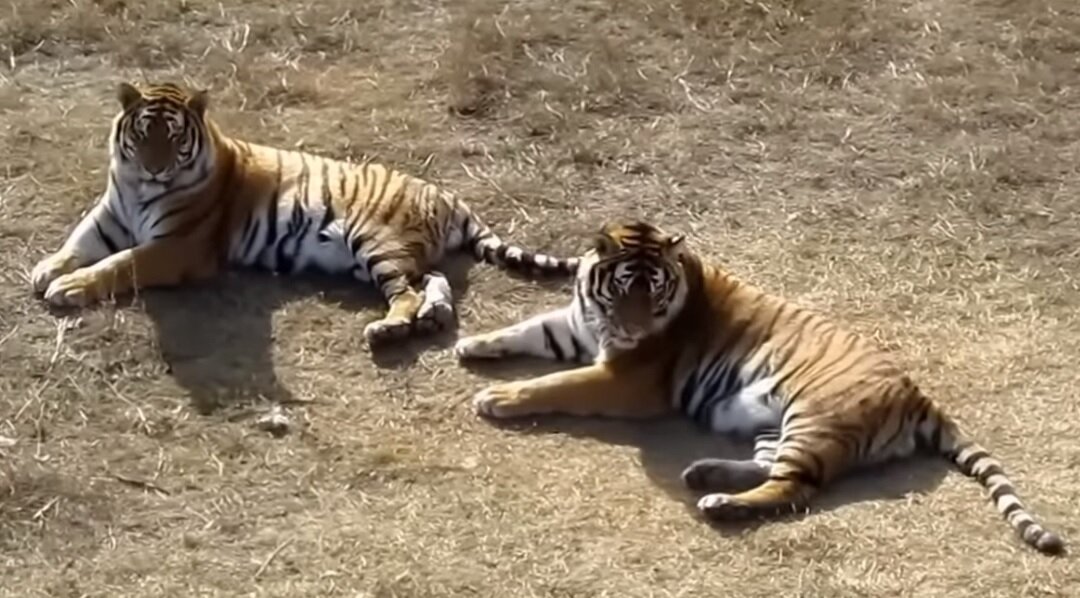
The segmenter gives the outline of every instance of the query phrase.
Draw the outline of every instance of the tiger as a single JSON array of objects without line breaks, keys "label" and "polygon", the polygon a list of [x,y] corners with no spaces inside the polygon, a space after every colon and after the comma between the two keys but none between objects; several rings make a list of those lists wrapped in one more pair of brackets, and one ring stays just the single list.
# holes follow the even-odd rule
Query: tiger
[{"label": "tiger", "polygon": [[143,288],[173,286],[214,276],[227,266],[251,267],[285,275],[313,269],[332,274],[351,274],[355,279],[376,285],[388,305],[387,312],[364,328],[364,339],[373,344],[446,328],[455,318],[450,285],[445,275],[432,267],[449,251],[469,252],[476,259],[517,273],[571,277],[578,261],[533,252],[503,242],[459,197],[433,183],[371,160],[354,162],[260,145],[226,135],[209,115],[209,90],[183,87],[171,82],[136,84],[124,81],[116,87],[120,108],[112,122],[108,147],[110,160],[105,191],[55,252],[40,260],[31,271],[31,287],[51,305],[79,307]]},{"label": "tiger", "polygon": [[701,497],[695,506],[705,520],[714,522],[758,519],[808,511],[817,492],[845,472],[926,451],[946,460],[987,490],[998,511],[1024,542],[1045,554],[1064,554],[1063,537],[1043,527],[1023,505],[1002,466],[987,450],[961,432],[957,423],[919,389],[892,354],[822,314],[761,289],[693,253],[682,234],[669,234],[650,222],[627,220],[606,223],[579,262],[571,304],[503,328],[460,338],[452,349],[459,359],[493,359],[526,355],[575,364],[572,368],[529,379],[512,380],[481,389],[472,396],[473,407],[480,416],[499,419],[550,414],[639,419],[671,415],[686,417],[713,432],[753,442],[753,454],[744,460],[708,458],[692,461],[681,473],[682,484]]}]

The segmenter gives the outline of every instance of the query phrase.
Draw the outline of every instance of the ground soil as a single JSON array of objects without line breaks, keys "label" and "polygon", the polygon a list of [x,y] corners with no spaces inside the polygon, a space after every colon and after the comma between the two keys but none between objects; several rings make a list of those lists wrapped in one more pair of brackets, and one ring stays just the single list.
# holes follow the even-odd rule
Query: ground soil
[{"label": "ground soil", "polygon": [[[199,287],[155,292],[76,312],[52,313],[28,289],[28,269],[57,244],[104,187],[109,129],[118,81],[174,80],[211,89],[212,112],[228,134],[350,158],[373,157],[427,176],[466,197],[501,234],[532,247],[567,254],[582,249],[585,236],[612,218],[642,217],[687,234],[694,249],[770,290],[828,312],[900,353],[921,384],[1003,460],[1032,509],[1069,540],[1080,539],[1080,412],[1073,358],[1080,353],[1080,228],[1080,8],[1074,0],[474,0],[287,3],[244,1],[12,0],[0,13],[0,569],[2,596],[1080,596],[1080,569],[1073,560],[1043,557],[1018,542],[977,485],[933,461],[917,460],[854,477],[830,490],[807,518],[718,531],[698,518],[676,475],[694,457],[743,450],[675,421],[638,424],[553,419],[500,428],[473,415],[466,398],[493,379],[537,370],[475,371],[458,366],[445,340],[412,344],[391,356],[371,355],[360,331],[384,309],[375,293],[344,281],[234,273]],[[566,285],[533,283],[478,265],[457,275],[462,334],[488,329],[567,301]],[[253,424],[270,403],[282,404],[295,429],[278,439]]]}]

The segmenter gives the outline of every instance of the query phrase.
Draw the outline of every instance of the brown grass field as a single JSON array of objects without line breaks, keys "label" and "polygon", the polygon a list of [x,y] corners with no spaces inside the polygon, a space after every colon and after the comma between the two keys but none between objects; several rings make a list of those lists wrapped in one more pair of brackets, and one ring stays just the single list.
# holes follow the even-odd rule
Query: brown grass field
[{"label": "brown grass field", "polygon": [[[459,366],[448,349],[454,335],[373,357],[359,332],[384,309],[375,292],[341,281],[235,272],[200,287],[153,291],[81,312],[53,313],[30,292],[26,276],[35,261],[53,249],[105,186],[107,137],[119,80],[178,80],[212,89],[212,110],[227,132],[257,141],[350,157],[373,156],[428,177],[463,195],[505,237],[563,254],[581,250],[583,237],[611,218],[642,216],[689,235],[694,248],[762,286],[832,314],[901,353],[919,381],[1003,460],[1030,507],[1069,541],[1080,541],[1080,411],[1074,360],[1080,351],[1080,6],[1073,0],[371,0],[294,3],[194,0],[12,0],[0,14],[0,596],[491,596],[980,596],[1080,596],[1076,557],[1044,558],[1018,542],[977,485],[934,460],[915,460],[852,477],[826,492],[808,517],[721,530],[705,524],[675,480],[682,467],[697,456],[744,450],[676,421],[635,424],[558,418],[497,427],[473,415],[466,397],[495,378],[537,372],[536,363],[480,371]],[[533,283],[481,265],[462,268],[455,282],[463,334],[499,326],[567,300],[566,284]],[[279,438],[256,427],[256,419],[276,402],[295,426]]]}]

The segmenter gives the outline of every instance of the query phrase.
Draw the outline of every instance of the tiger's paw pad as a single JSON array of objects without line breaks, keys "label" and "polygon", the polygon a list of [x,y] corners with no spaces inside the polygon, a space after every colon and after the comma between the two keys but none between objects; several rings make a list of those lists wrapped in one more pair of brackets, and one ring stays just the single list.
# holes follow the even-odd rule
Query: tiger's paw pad
[{"label": "tiger's paw pad", "polygon": [[681,474],[681,478],[684,484],[688,489],[696,491],[738,491],[748,489],[759,485],[768,479],[768,469],[752,461],[737,461],[722,459],[700,459],[690,464]]},{"label": "tiger's paw pad", "polygon": [[735,501],[731,495],[719,493],[703,495],[697,504],[698,509],[708,518],[715,521],[733,521],[744,520],[750,516],[752,510],[748,507]]},{"label": "tiger's paw pad", "polygon": [[370,345],[376,345],[383,344],[388,342],[401,340],[409,336],[412,326],[409,320],[402,318],[385,318],[369,323],[364,329],[364,334],[365,338]]},{"label": "tiger's paw pad", "polygon": [[454,349],[454,353],[459,359],[480,358],[493,358],[501,356],[501,351],[493,349],[493,344],[488,341],[482,336],[470,336],[459,339],[455,344]]},{"label": "tiger's paw pad", "polygon": [[93,302],[96,298],[92,278],[79,272],[59,276],[49,284],[44,294],[44,299],[49,303],[58,307],[83,307]]},{"label": "tiger's paw pad", "polygon": [[42,293],[46,291],[52,283],[63,275],[71,273],[74,269],[70,260],[58,254],[53,254],[37,262],[31,272],[31,281],[33,289],[36,293]]},{"label": "tiger's paw pad", "polygon": [[717,467],[713,464],[706,460],[699,460],[687,467],[681,472],[680,477],[685,487],[691,490],[702,491],[717,487],[718,485],[714,483],[717,472]]},{"label": "tiger's paw pad", "polygon": [[473,396],[473,405],[476,413],[482,416],[493,418],[503,418],[512,415],[508,408],[519,397],[520,393],[515,387],[508,385],[497,385],[482,390]]}]

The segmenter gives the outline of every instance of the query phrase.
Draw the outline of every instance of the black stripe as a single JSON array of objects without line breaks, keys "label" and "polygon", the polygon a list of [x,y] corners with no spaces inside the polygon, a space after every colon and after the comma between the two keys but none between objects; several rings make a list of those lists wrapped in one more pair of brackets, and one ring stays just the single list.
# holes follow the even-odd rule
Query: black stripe
[{"label": "black stripe", "polygon": [[283,273],[292,273],[294,266],[294,261],[295,255],[287,251],[289,238],[298,240],[301,228],[304,223],[304,208],[298,202],[294,201],[292,205],[292,212],[286,233],[279,239],[275,251],[276,256],[275,271]]},{"label": "black stripe", "polygon": [[563,361],[565,356],[562,348],[558,343],[555,338],[547,323],[542,323],[542,330],[547,348],[553,352],[557,361]]},{"label": "black stripe", "polygon": [[[324,234],[326,230],[334,221],[336,216],[333,207],[331,203],[326,203],[324,214],[319,226],[320,235]],[[320,240],[324,241],[329,240],[329,237],[320,236]]]},{"label": "black stripe", "polygon": [[960,464],[966,474],[971,475],[973,472],[973,467],[980,459],[989,457],[989,453],[983,449],[978,449],[968,456],[966,460]]},{"label": "black stripe", "polygon": [[154,197],[139,204],[140,212],[145,213],[151,207],[163,199],[167,197],[179,194],[196,187],[200,185],[205,181],[207,173],[203,172],[198,179],[189,184],[182,187],[172,188]]},{"label": "black stripe", "polygon": [[249,253],[255,240],[258,235],[259,218],[252,213],[248,215],[244,233],[242,250],[240,256],[241,260],[246,260]]},{"label": "black stripe", "polygon": [[298,155],[301,162],[301,171],[297,179],[297,183],[298,190],[297,195],[300,205],[306,209],[308,205],[308,189],[310,178],[310,169],[305,154],[301,152]]},{"label": "black stripe", "polygon": [[[181,203],[182,204],[173,207],[160,213],[150,225],[149,228],[152,231],[158,227],[163,222],[167,219],[177,215],[191,208],[191,205],[187,203]],[[170,232],[166,231],[164,235],[160,236],[168,236]]]},{"label": "black stripe", "polygon": [[[360,184],[354,189],[353,200],[355,201],[357,195],[357,191],[362,188],[365,192],[365,196],[371,191],[370,184],[368,180],[370,167],[370,163],[366,162],[360,167],[359,172]],[[364,201],[365,205],[369,203],[368,201]],[[371,173],[373,177],[375,175]]]},{"label": "black stripe", "polygon": [[[405,291],[408,287],[405,281],[405,276],[396,270],[384,275],[378,275],[372,272],[372,278],[379,289],[388,301]],[[386,287],[396,282],[400,282],[400,288],[394,293],[387,292]]]},{"label": "black stripe", "polygon": [[[879,446],[883,449],[886,449],[908,430],[908,427],[903,420],[902,415],[897,415],[898,421],[896,430]],[[859,455],[865,456],[862,450]]]},{"label": "black stripe", "polygon": [[370,238],[362,234],[354,234],[349,236],[349,243],[350,249],[354,257],[358,260],[361,251],[370,239]]},{"label": "black stripe", "polygon": [[789,439],[782,447],[778,447],[776,461],[778,463],[798,464],[800,469],[808,470],[805,463],[801,462],[793,456],[787,454],[787,451],[793,450],[798,452],[809,460],[816,472],[807,471],[807,473],[819,478],[824,475],[825,465],[819,456],[810,450],[797,445],[793,445]]},{"label": "black stripe", "polygon": [[978,475],[978,480],[981,484],[985,485],[990,477],[996,475],[1004,475],[1003,467],[999,464],[994,464],[989,466],[983,471],[981,475]]},{"label": "black stripe", "polygon": [[[407,198],[407,181],[403,181],[397,188],[394,194],[390,196],[390,202],[385,209],[386,213],[390,214],[394,214],[400,209],[401,205]],[[389,183],[389,177],[388,179],[387,188]]]},{"label": "black stripe", "polygon": [[[803,464],[778,451],[774,461],[775,464],[785,463],[792,468],[784,473],[770,473],[769,480],[788,481],[793,481],[814,487],[821,487],[821,479],[820,475],[814,474],[803,467]],[[774,464],[773,471],[777,470]]]},{"label": "black stripe", "polygon": [[1019,501],[1019,499],[1011,504],[1004,510],[1001,512],[1003,517],[1008,518],[1012,514],[1018,511],[1023,511],[1023,508]]},{"label": "black stripe", "polygon": [[734,364],[728,363],[721,356],[713,359],[709,367],[708,375],[701,378],[698,383],[701,390],[702,399],[693,412],[688,416],[697,421],[707,424],[705,420],[719,404],[726,402],[732,396],[733,392],[726,392],[727,387],[736,386],[731,380],[733,375],[737,381],[737,371],[738,367]]},{"label": "black stripe", "polygon": [[99,237],[107,247],[110,255],[117,253],[118,249],[117,245],[114,242],[104,231],[101,226],[99,221],[95,219],[94,223],[96,232]]},{"label": "black stripe", "polygon": [[370,201],[372,213],[374,213],[375,208],[381,205],[381,204],[385,199],[386,192],[394,173],[388,168],[384,167],[383,170],[385,175],[380,188],[372,187],[373,193]]},{"label": "black stripe", "polygon": [[321,199],[324,205],[328,205],[331,200],[331,196],[328,177],[328,160],[324,159],[322,161],[321,175],[322,179],[321,194]]},{"label": "black stripe", "polygon": [[574,352],[574,361],[581,361],[585,353],[585,349],[580,342],[577,337],[572,328],[569,331],[569,333],[573,348]]},{"label": "black stripe", "polygon": [[940,451],[943,429],[942,421],[935,417],[934,426],[930,440],[932,447],[934,451]]},{"label": "black stripe", "polygon": [[1009,482],[1003,483],[991,492],[991,497],[996,504],[998,500],[1004,496],[1015,496],[1016,492],[1013,486]]},{"label": "black stripe", "polygon": [[124,204],[124,199],[123,194],[117,180],[115,171],[110,171],[110,176],[113,188],[117,196],[118,200],[121,204]]},{"label": "black stripe", "polygon": [[[354,183],[354,187],[345,210],[354,209],[352,210],[362,211],[357,208],[356,203],[361,187],[366,184],[366,175],[362,182],[361,176],[355,172],[353,173]],[[361,169],[361,174],[364,172]]]},{"label": "black stripe", "polygon": [[390,259],[390,256],[384,253],[371,253],[367,258],[366,267],[370,271],[374,277],[374,269],[379,264]]},{"label": "black stripe", "polygon": [[679,410],[685,413],[693,399],[694,391],[699,383],[698,378],[698,369],[691,370],[685,379],[679,393]]},{"label": "black stripe", "polygon": [[270,200],[267,207],[267,217],[266,215],[267,228],[263,245],[265,249],[273,247],[277,239],[277,230],[278,226],[277,217],[279,195],[275,194]]},{"label": "black stripe", "polygon": [[115,226],[120,229],[121,234],[124,235],[125,239],[134,242],[134,237],[132,233],[116,215],[112,210],[107,201],[102,204],[103,210],[109,217]]},{"label": "black stripe", "polygon": [[1036,525],[1031,519],[1026,519],[1016,526],[1017,530],[1021,536],[1024,536],[1029,527]]},{"label": "black stripe", "polygon": [[180,225],[167,232],[153,235],[153,240],[176,236],[184,236],[188,234],[198,226],[203,223],[208,216],[218,207],[214,202],[207,202],[203,210],[195,217],[189,218]]}]

